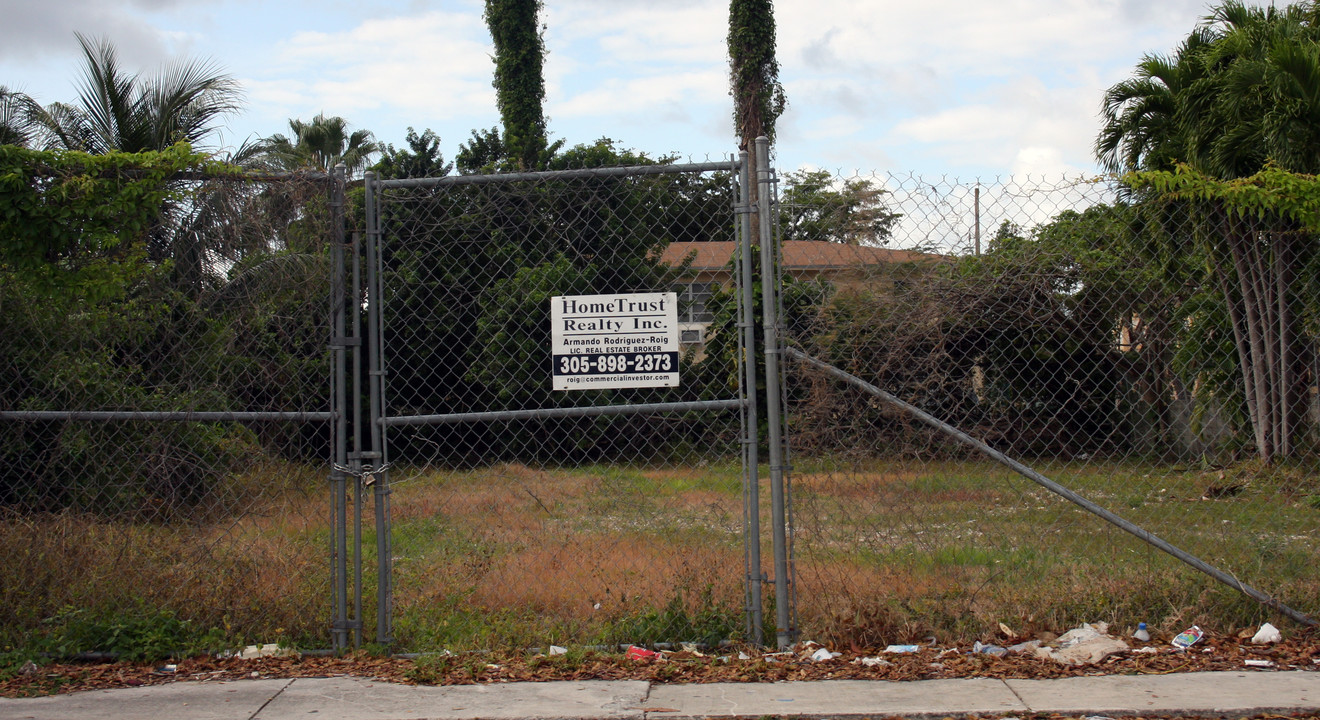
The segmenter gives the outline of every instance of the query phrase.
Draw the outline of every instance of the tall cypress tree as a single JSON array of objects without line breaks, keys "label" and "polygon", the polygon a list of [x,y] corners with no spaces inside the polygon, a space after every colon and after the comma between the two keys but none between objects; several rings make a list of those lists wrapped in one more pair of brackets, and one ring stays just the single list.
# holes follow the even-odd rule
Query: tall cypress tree
[{"label": "tall cypress tree", "polygon": [[543,71],[544,45],[538,18],[542,5],[541,0],[486,0],[484,17],[491,33],[495,49],[494,61],[496,66],[493,83],[497,93],[497,104],[504,126],[504,145],[508,155],[524,170],[541,168],[548,158],[545,120],[542,106],[545,94]]}]

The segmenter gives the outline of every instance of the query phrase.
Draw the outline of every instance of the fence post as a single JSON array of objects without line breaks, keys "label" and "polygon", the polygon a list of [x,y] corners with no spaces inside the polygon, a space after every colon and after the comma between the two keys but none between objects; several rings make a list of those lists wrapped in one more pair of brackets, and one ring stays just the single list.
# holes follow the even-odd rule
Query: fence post
[{"label": "fence post", "polygon": [[736,209],[738,215],[740,276],[738,280],[740,296],[739,311],[739,326],[743,333],[743,355],[745,362],[744,394],[747,401],[743,438],[745,467],[744,490],[744,524],[746,605],[750,641],[756,645],[763,644],[763,587],[764,575],[761,561],[759,491],[759,422],[757,401],[756,340],[754,313],[755,303],[751,224],[751,214],[757,210],[751,204],[749,154],[743,150],[739,156],[738,194]]},{"label": "fence post", "polygon": [[759,230],[761,248],[761,273],[764,347],[766,370],[766,401],[772,506],[772,537],[773,541],[777,644],[782,650],[793,643],[794,630],[791,626],[792,609],[789,591],[789,572],[787,552],[787,526],[781,419],[779,349],[777,306],[778,291],[774,260],[775,255],[772,207],[772,183],[768,152],[769,139],[763,136],[756,138]]},{"label": "fence post", "polygon": [[981,231],[980,208],[980,187],[978,182],[974,189],[974,253],[976,257],[982,255],[981,246]]},{"label": "fence post", "polygon": [[332,231],[331,246],[333,278],[330,291],[332,370],[330,406],[333,421],[331,425],[333,457],[331,475],[332,511],[332,559],[331,576],[333,597],[332,646],[337,653],[346,649],[348,632],[347,603],[346,475],[347,458],[346,371],[345,356],[348,341],[345,335],[344,248],[344,165],[339,164],[330,176],[331,192]]},{"label": "fence post", "polygon": [[369,172],[365,174],[367,235],[368,334],[369,342],[368,363],[370,406],[371,450],[362,456],[371,461],[374,496],[377,544],[377,622],[376,643],[387,646],[392,644],[392,583],[393,569],[389,504],[389,483],[385,449],[383,343],[383,302],[381,272],[380,223],[375,172]]},{"label": "fence post", "polygon": [[354,533],[353,537],[354,559],[354,607],[353,618],[355,622],[354,643],[355,647],[360,645],[363,632],[363,582],[362,512],[364,503],[361,454],[363,450],[362,433],[362,359],[363,345],[361,329],[362,290],[361,275],[361,240],[358,231],[352,234],[351,256],[352,262],[351,326],[353,343],[352,382],[352,396],[353,431],[350,467],[354,480]]}]

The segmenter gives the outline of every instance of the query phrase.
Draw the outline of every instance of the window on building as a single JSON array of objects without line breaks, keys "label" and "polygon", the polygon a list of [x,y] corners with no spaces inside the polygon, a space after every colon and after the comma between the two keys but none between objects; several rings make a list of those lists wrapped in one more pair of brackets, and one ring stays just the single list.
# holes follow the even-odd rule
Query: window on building
[{"label": "window on building", "polygon": [[674,289],[678,296],[678,318],[680,323],[709,323],[713,321],[713,315],[708,308],[708,301],[718,287],[716,283],[702,283],[677,284]]}]

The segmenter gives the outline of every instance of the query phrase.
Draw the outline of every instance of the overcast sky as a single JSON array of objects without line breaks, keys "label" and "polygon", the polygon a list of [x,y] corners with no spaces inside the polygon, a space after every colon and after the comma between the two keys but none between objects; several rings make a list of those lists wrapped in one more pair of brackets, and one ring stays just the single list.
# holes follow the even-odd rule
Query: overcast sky
[{"label": "overcast sky", "polygon": [[[778,123],[778,166],[902,172],[989,179],[999,175],[1092,172],[1098,109],[1104,89],[1126,77],[1145,52],[1167,53],[1209,12],[1203,0],[777,0],[778,56],[790,106]],[[407,127],[435,129],[448,159],[473,128],[496,126],[490,40],[481,17],[482,0],[259,2],[251,0],[0,0],[0,83],[46,102],[73,100],[80,61],[74,31],[111,38],[128,68],[148,71],[176,56],[209,57],[241,80],[248,109],[226,121],[224,143],[286,131],[289,117],[308,119],[322,111],[372,131],[383,141],[401,144]],[[727,85],[727,0],[545,0],[547,110],[552,136],[574,144],[606,136],[654,156],[673,152],[694,159],[725,156],[735,150]]]}]

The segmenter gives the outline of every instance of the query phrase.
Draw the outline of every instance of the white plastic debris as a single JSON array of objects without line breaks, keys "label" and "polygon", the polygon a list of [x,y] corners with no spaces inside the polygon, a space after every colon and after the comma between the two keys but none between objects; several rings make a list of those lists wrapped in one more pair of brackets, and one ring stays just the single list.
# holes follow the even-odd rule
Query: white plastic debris
[{"label": "white plastic debris", "polygon": [[832,652],[823,647],[816,650],[811,656],[811,660],[815,662],[820,662],[827,661],[840,656],[843,653]]},{"label": "white plastic debris", "polygon": [[893,664],[888,661],[878,656],[872,656],[868,657],[861,657],[854,660],[852,664],[859,664],[866,667],[887,666]]},{"label": "white plastic debris", "polygon": [[236,655],[240,659],[253,659],[267,657],[286,657],[296,655],[296,652],[288,648],[280,648],[278,644],[274,643],[269,643],[258,645],[248,645]]},{"label": "white plastic debris", "polygon": [[1019,653],[1033,651],[1042,645],[1042,640],[1031,640],[1025,642],[1016,644],[1008,647],[1007,650],[1011,653]]},{"label": "white plastic debris", "polygon": [[547,654],[551,656],[564,655],[568,653],[567,648],[559,646],[551,645]]},{"label": "white plastic debris", "polygon": [[1251,642],[1255,644],[1268,644],[1280,642],[1282,638],[1280,631],[1270,623],[1267,622],[1262,625],[1257,633],[1252,637]]},{"label": "white plastic debris", "polygon": [[920,645],[888,645],[883,652],[888,653],[917,653],[920,649]]},{"label": "white plastic debris", "polygon": [[979,641],[976,641],[971,651],[976,654],[984,654],[996,656],[1004,656],[1008,653],[1007,649],[997,645],[989,644],[984,644]]},{"label": "white plastic debris", "polygon": [[1112,655],[1126,651],[1128,647],[1126,641],[1107,635],[1108,624],[1103,623],[1083,625],[1067,632],[1053,643],[1056,647],[1039,646],[1035,650],[1035,656],[1052,659],[1063,664],[1080,665],[1097,663]]},{"label": "white plastic debris", "polygon": [[1252,667],[1260,667],[1264,668],[1275,667],[1275,663],[1273,661],[1262,659],[1244,659],[1244,665]]}]

